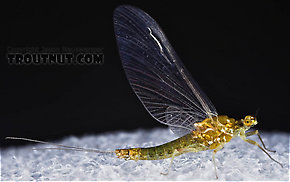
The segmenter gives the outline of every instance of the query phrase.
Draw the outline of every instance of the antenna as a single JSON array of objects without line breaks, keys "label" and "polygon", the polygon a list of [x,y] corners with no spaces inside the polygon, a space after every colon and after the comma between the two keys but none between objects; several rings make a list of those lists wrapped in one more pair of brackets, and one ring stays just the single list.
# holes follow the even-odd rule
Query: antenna
[{"label": "antenna", "polygon": [[58,146],[54,148],[43,148],[35,149],[35,148],[32,150],[44,150],[51,149],[60,150],[64,150],[81,151],[91,152],[100,153],[116,153],[113,151],[105,151],[94,149],[90,149],[78,147],[70,146],[59,144],[48,142],[37,140],[27,138],[17,137],[5,137],[5,139],[10,140],[19,140],[32,142],[37,143],[47,144],[49,145]]}]

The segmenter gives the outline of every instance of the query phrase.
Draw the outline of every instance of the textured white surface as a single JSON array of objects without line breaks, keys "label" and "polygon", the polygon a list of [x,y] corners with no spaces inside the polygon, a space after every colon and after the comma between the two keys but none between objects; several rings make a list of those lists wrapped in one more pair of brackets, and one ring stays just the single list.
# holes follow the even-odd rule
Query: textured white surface
[{"label": "textured white surface", "polygon": [[[49,147],[48,145],[34,144],[20,148],[9,148],[1,151],[1,180],[17,181],[38,180],[133,180],[215,180],[214,170],[211,158],[211,151],[207,151],[196,153],[190,153],[175,158],[172,168],[173,170],[166,176],[160,174],[160,172],[165,172],[171,159],[154,161],[126,161],[116,158],[114,154],[106,154],[108,155],[84,152],[58,151],[54,150],[35,151],[31,150],[33,147],[38,148]],[[217,153],[216,157],[218,169],[219,180],[258,180],[262,181],[267,180],[289,180],[289,134],[283,133],[262,133],[262,137],[267,147],[278,152],[270,154],[284,165],[284,169],[271,160],[258,148],[244,142],[238,138],[233,139],[232,141],[225,145],[225,148]],[[175,138],[167,129],[155,129],[153,130],[139,130],[130,133],[122,132],[117,132],[94,136],[85,136],[81,138],[72,137],[68,137],[61,141],[53,141],[62,144],[90,148],[97,148],[103,150],[114,150],[115,148],[144,147],[152,146],[164,143]],[[250,136],[251,139],[258,141],[258,136]]]}]

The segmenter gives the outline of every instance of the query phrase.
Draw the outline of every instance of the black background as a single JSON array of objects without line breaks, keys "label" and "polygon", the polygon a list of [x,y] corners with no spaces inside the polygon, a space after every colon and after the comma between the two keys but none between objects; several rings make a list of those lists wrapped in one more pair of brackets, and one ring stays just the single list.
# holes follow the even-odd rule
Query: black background
[{"label": "black background", "polygon": [[[18,136],[46,140],[56,139],[69,135],[95,134],[120,130],[130,131],[139,128],[151,128],[164,126],[152,118],[143,107],[133,92],[128,83],[120,61],[114,35],[112,17],[113,11],[118,5],[127,4],[133,5],[142,9],[152,16],[160,25],[183,62],[204,91],[212,101],[220,114],[225,114],[238,119],[250,114],[254,114],[259,107],[258,119],[259,123],[256,128],[266,131],[290,131],[289,76],[290,67],[289,60],[289,5],[275,1],[222,1],[190,1],[147,1],[93,1],[65,2],[39,1],[33,2],[24,1],[2,4],[1,17],[1,73],[0,77],[1,99],[0,117],[1,125],[1,142],[2,146],[21,144],[26,142],[3,141],[4,136]],[[5,57],[7,46],[16,47],[63,47],[95,47],[104,49],[105,63],[101,66],[11,66]]]}]

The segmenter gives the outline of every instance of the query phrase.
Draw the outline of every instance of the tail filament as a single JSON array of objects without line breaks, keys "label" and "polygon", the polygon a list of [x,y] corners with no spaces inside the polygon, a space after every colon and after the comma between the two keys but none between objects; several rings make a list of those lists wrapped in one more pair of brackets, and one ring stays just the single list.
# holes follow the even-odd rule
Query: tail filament
[{"label": "tail filament", "polygon": [[20,140],[27,141],[31,142],[38,143],[46,144],[56,146],[55,148],[37,148],[39,149],[34,148],[33,150],[45,150],[50,149],[61,150],[65,150],[82,151],[88,152],[103,153],[115,153],[115,151],[105,151],[94,149],[90,149],[78,147],[70,146],[59,144],[48,142],[37,140],[27,138],[17,137],[7,137],[4,139],[15,140]]}]

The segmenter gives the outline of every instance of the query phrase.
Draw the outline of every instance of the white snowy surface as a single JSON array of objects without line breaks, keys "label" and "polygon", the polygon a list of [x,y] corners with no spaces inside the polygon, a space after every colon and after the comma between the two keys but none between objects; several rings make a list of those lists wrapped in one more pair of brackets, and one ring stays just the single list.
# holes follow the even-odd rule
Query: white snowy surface
[{"label": "white snowy surface", "polygon": [[[88,180],[92,181],[101,180],[193,180],[215,180],[214,169],[212,161],[212,151],[205,151],[186,154],[176,157],[172,165],[172,169],[167,176],[159,174],[166,171],[171,159],[151,161],[126,161],[122,159],[118,159],[114,154],[99,154],[86,152],[46,150],[36,151],[31,148],[38,148],[49,147],[48,145],[38,144],[32,144],[27,146],[19,148],[8,148],[1,151],[1,180],[5,181],[52,180],[56,181],[73,180]],[[276,153],[270,153],[273,158],[281,162],[284,167],[282,168],[270,159],[261,150],[254,146],[244,142],[237,137],[224,146],[226,147],[217,153],[216,157],[219,180],[250,180],[252,181],[257,180],[261,181],[268,180],[281,180],[285,181],[289,180],[289,134],[285,133],[270,133],[262,132],[262,137],[267,147],[277,151]],[[94,135],[85,136],[80,138],[72,137],[68,137],[60,141],[53,141],[53,142],[67,145],[105,150],[113,150],[117,148],[142,147],[148,147],[164,143],[172,140],[176,137],[166,129],[154,129],[152,130],[138,130],[134,132],[116,132],[93,136]],[[258,141],[258,136],[250,136],[251,139]]]}]

